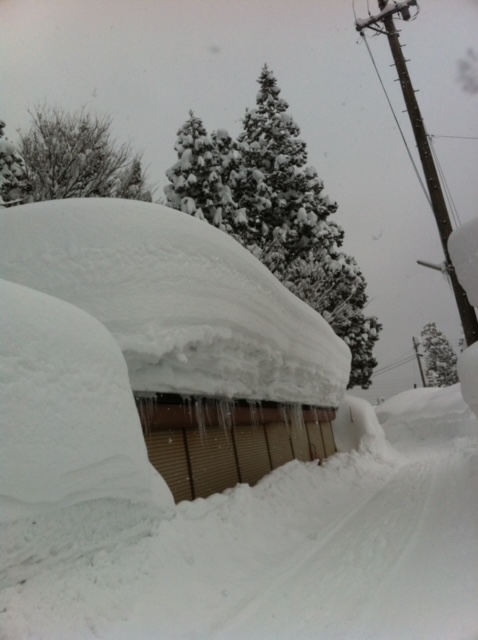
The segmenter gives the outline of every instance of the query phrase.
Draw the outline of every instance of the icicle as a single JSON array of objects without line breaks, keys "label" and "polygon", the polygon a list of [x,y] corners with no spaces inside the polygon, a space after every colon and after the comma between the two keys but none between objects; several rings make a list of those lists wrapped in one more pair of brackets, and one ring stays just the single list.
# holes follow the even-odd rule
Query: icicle
[{"label": "icicle", "polygon": [[253,400],[247,400],[249,407],[251,422],[253,429],[256,429],[258,426],[258,418],[257,411],[259,404],[257,401]]},{"label": "icicle", "polygon": [[281,404],[279,407],[280,413],[283,421],[286,427],[287,431],[289,431],[289,415],[290,405],[286,404]]},{"label": "icicle", "polygon": [[191,397],[189,396],[183,395],[182,397],[183,405],[185,410],[188,413],[190,420],[191,425],[192,423],[193,414],[192,410]]},{"label": "icicle", "polygon": [[305,430],[305,425],[303,415],[303,408],[301,404],[294,404],[291,409],[292,411],[292,424],[295,430],[298,432]]},{"label": "icicle", "polygon": [[206,429],[203,399],[199,397],[194,399],[195,415],[198,425],[199,433],[201,442],[206,435]]},{"label": "icicle", "polygon": [[314,406],[313,409],[313,413],[316,426],[317,425],[319,425],[319,418],[318,414],[317,407]]},{"label": "icicle", "polygon": [[217,405],[218,415],[220,425],[227,434],[231,429],[233,425],[234,421],[234,402],[227,399],[223,399],[218,401]]}]

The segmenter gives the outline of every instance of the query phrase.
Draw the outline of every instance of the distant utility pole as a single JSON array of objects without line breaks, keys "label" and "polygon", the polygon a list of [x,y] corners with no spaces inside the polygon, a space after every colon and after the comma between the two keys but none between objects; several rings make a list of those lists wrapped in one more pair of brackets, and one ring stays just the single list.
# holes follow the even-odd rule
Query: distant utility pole
[{"label": "distant utility pole", "polygon": [[[429,195],[445,256],[446,270],[450,278],[463,328],[466,342],[469,346],[478,340],[478,322],[474,309],[470,304],[464,290],[459,283],[448,250],[448,239],[452,231],[452,227],[437,170],[433,158],[423,120],[409,75],[399,38],[393,19],[393,14],[400,13],[404,20],[411,19],[410,6],[417,6],[417,0],[407,0],[398,2],[387,0],[378,0],[380,13],[367,19],[356,21],[356,30],[362,32],[366,27],[387,35],[412,127],[426,180]],[[386,29],[376,28],[381,22]]]},{"label": "distant utility pole", "polygon": [[413,345],[417,359],[420,373],[422,381],[423,387],[427,387],[426,381],[424,375],[421,359],[421,354],[419,354],[418,349],[419,342],[417,341],[415,337],[412,338],[413,342]]}]

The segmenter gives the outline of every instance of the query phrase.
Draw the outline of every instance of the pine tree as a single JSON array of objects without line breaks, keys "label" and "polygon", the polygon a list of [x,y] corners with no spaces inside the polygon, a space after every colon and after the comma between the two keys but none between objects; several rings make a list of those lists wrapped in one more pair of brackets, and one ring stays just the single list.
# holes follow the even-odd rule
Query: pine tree
[{"label": "pine tree", "polygon": [[323,193],[324,185],[314,167],[307,166],[306,144],[299,137],[301,131],[288,112],[288,103],[281,98],[276,79],[268,67],[264,66],[258,81],[260,86],[255,109],[246,111],[240,136],[243,166],[238,169],[237,178],[232,188],[233,198],[247,223],[243,228],[235,228],[240,241],[247,247],[296,295],[324,316],[338,335],[348,343],[352,352],[352,369],[349,387],[358,386],[368,388],[376,361],[371,353],[382,327],[375,316],[366,317],[363,311],[367,303],[365,280],[355,260],[341,251],[345,232],[329,218],[337,209],[337,204]]},{"label": "pine tree", "polygon": [[9,140],[4,137],[4,133],[5,123],[0,120],[0,206],[13,206],[31,201],[31,185],[27,179],[25,163],[23,158],[14,145]]},{"label": "pine tree", "polygon": [[143,172],[141,158],[137,155],[132,161],[130,166],[126,167],[118,177],[117,185],[114,189],[112,195],[117,198],[128,199],[152,202],[152,196],[151,191],[146,183],[146,178]]},{"label": "pine tree", "polygon": [[256,109],[246,110],[242,132],[235,141],[222,129],[208,136],[201,121],[191,112],[188,120],[179,131],[175,147],[179,161],[166,173],[171,183],[165,190],[170,206],[205,219],[231,234],[265,264],[275,276],[296,295],[323,315],[338,335],[348,343],[352,352],[352,370],[349,386],[369,387],[372,371],[377,364],[371,352],[382,327],[374,316],[366,317],[363,311],[367,303],[365,280],[354,260],[341,251],[344,234],[342,228],[329,219],[338,206],[323,193],[324,185],[314,168],[307,166],[306,144],[299,138],[300,130],[288,112],[288,103],[280,97],[280,90],[272,72],[265,65],[260,73]]},{"label": "pine tree", "polygon": [[[227,131],[213,136],[208,134],[201,119],[196,116],[190,110],[189,117],[177,133],[177,140],[174,147],[178,157],[177,161],[166,173],[170,183],[164,190],[169,206],[205,220],[224,230],[228,230],[224,221],[227,216],[227,211],[234,206],[230,188],[222,183],[221,176],[221,160],[219,148],[229,144]],[[223,149],[224,157],[230,151]]]},{"label": "pine tree", "polygon": [[437,328],[435,322],[430,322],[423,327],[421,334],[422,340],[422,344],[425,354],[425,358],[427,373],[427,381],[429,386],[440,387],[446,387],[454,384],[458,382],[457,367],[457,357],[445,335]]}]

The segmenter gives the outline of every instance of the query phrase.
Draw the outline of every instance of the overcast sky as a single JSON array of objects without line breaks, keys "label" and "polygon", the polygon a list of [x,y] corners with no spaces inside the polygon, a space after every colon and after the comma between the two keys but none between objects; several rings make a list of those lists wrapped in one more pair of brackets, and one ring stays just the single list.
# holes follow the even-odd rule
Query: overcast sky
[{"label": "overcast sky", "polygon": [[[27,109],[42,101],[71,111],[83,107],[113,116],[114,131],[120,141],[130,141],[134,148],[143,151],[150,179],[162,192],[165,171],[175,160],[174,145],[176,133],[192,107],[209,130],[224,128],[237,135],[246,107],[254,107],[260,68],[266,61],[273,71],[308,147],[309,163],[316,167],[325,184],[325,191],[340,204],[335,218],[345,229],[345,250],[356,258],[368,280],[369,312],[377,315],[384,326],[376,352],[381,367],[412,354],[412,340],[427,321],[435,321],[456,346],[461,330],[451,290],[440,273],[416,265],[417,258],[439,263],[443,257],[434,219],[416,177],[365,46],[354,29],[354,7],[358,18],[367,16],[367,0],[331,0],[101,0],[0,0],[0,117],[7,122],[6,135],[15,142],[17,129],[30,125]],[[478,94],[465,93],[459,81],[458,62],[470,48],[477,50],[478,4],[475,0],[422,0],[416,21],[400,24],[409,68],[429,134],[433,134],[435,148],[462,223],[478,214],[478,139],[478,124]],[[415,147],[385,36],[372,37],[368,41],[392,102],[414,154]],[[384,397],[421,383],[416,363],[411,362],[385,375],[376,375],[369,399]],[[371,13],[377,12],[377,0],[368,0]]]}]

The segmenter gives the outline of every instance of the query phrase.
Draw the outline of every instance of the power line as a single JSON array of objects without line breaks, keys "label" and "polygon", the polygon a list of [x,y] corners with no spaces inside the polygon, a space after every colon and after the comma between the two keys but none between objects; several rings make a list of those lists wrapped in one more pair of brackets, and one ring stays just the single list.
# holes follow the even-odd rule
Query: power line
[{"label": "power line", "polygon": [[431,150],[435,163],[437,167],[440,178],[443,185],[450,209],[456,226],[461,226],[461,221],[459,217],[458,211],[454,201],[442,168],[437,155],[433,142],[433,136],[428,135]]},{"label": "power line", "polygon": [[370,57],[390,108],[398,128],[404,144],[416,175],[422,189],[431,209],[433,210],[432,203],[426,187],[424,183],[414,160],[407,142],[396,114],[381,77],[365,35],[362,30],[361,35],[365,43]]},{"label": "power line", "polygon": [[414,361],[416,356],[412,355],[400,362],[394,364],[387,367],[384,367],[375,371],[374,372],[371,377],[373,377],[387,373],[397,368]]}]

